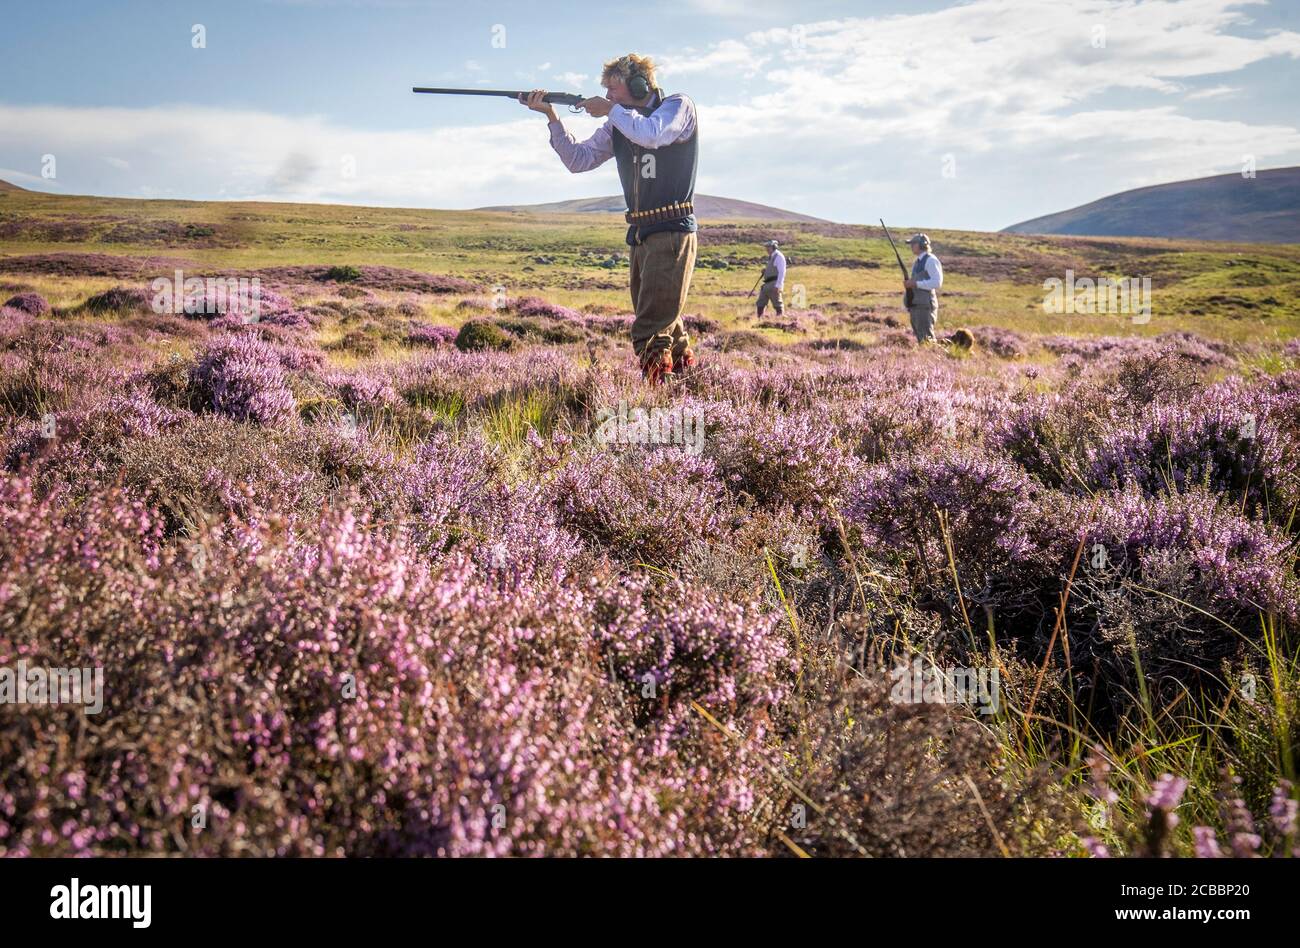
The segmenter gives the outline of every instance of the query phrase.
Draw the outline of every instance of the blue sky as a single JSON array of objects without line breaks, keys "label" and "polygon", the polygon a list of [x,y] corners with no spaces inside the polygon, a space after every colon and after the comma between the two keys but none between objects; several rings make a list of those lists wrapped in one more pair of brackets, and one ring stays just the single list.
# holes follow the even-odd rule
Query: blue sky
[{"label": "blue sky", "polygon": [[[51,2],[7,6],[0,31],[0,176],[37,190],[142,197],[297,200],[433,207],[538,202],[616,192],[613,167],[571,177],[549,150],[543,118],[505,100],[458,100],[412,95],[415,83],[546,88],[595,94],[601,61],[634,49],[662,62],[661,85],[692,95],[700,108],[700,190],[859,223],[886,217],[907,226],[995,229],[1131,187],[1239,170],[1247,155],[1261,168],[1300,164],[1300,106],[1296,101],[1300,4],[1209,0],[1134,3],[1127,0],[973,0],[968,3],[692,0],[656,4],[332,0]],[[565,117],[575,134],[589,135],[597,121]],[[206,47],[192,46],[194,24],[204,26]]]}]

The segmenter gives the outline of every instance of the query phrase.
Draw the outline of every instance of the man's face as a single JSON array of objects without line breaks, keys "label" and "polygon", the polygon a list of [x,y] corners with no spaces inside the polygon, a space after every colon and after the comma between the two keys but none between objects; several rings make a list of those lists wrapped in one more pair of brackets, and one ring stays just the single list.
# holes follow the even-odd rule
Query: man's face
[{"label": "man's face", "polygon": [[612,103],[626,107],[633,105],[637,101],[630,94],[624,81],[620,77],[612,76],[605,82],[606,96]]},{"label": "man's face", "polygon": [[909,245],[911,249],[915,256],[920,256],[923,252],[923,246],[919,243],[913,243]]}]

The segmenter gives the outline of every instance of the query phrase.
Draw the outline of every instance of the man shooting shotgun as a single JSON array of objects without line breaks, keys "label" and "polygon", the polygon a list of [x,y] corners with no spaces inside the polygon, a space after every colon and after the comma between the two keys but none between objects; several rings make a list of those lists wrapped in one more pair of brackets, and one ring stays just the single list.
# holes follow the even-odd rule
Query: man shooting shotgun
[{"label": "man shooting shotgun", "polygon": [[697,364],[681,317],[696,259],[697,225],[692,206],[698,161],[697,115],[693,100],[681,94],[666,96],[655,84],[655,65],[649,57],[630,54],[604,64],[601,82],[607,96],[586,99],[576,104],[590,115],[608,119],[589,139],[579,143],[564,128],[553,108],[554,97],[541,89],[518,97],[525,106],[548,116],[551,145],[571,173],[590,171],[614,157],[627,205],[627,243],[631,246],[630,289],[635,316],[631,337],[644,377],[654,385]]}]

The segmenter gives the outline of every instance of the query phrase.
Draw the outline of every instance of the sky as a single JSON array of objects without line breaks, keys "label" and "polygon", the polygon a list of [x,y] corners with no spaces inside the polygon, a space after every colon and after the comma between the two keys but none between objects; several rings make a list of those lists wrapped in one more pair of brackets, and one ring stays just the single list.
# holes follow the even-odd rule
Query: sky
[{"label": "sky", "polygon": [[[298,201],[438,208],[545,202],[618,193],[613,165],[571,176],[549,147],[545,118],[509,100],[414,95],[414,84],[598,93],[601,63],[632,50],[656,58],[664,91],[685,93],[697,102],[701,153],[697,190],[853,223],[896,221],[900,226],[992,230],[1136,187],[1209,175],[1300,164],[1300,2],[1290,0],[972,0],[965,2],[690,0],[591,3],[482,0],[48,0],[6,4],[0,23],[0,178],[39,191],[126,197]],[[566,127],[584,139],[603,121],[560,108]]]}]

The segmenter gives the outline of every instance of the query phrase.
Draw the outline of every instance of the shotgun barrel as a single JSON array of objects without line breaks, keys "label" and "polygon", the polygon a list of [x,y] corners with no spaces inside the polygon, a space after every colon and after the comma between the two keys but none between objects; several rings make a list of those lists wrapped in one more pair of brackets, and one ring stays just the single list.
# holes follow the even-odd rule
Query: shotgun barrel
[{"label": "shotgun barrel", "polygon": [[[412,91],[416,93],[454,95],[464,95],[506,97],[518,100],[522,97],[527,99],[528,93],[523,91],[447,88],[413,87]],[[578,94],[562,93],[548,93],[542,98],[546,102],[552,104],[560,104],[575,106],[584,101],[584,97]]]},{"label": "shotgun barrel", "polygon": [[[910,277],[907,269],[903,262],[898,250],[882,218],[881,220],[882,227],[894,251],[905,281]],[[905,288],[905,306],[910,309],[913,304],[914,298],[914,294],[912,288]]]}]

